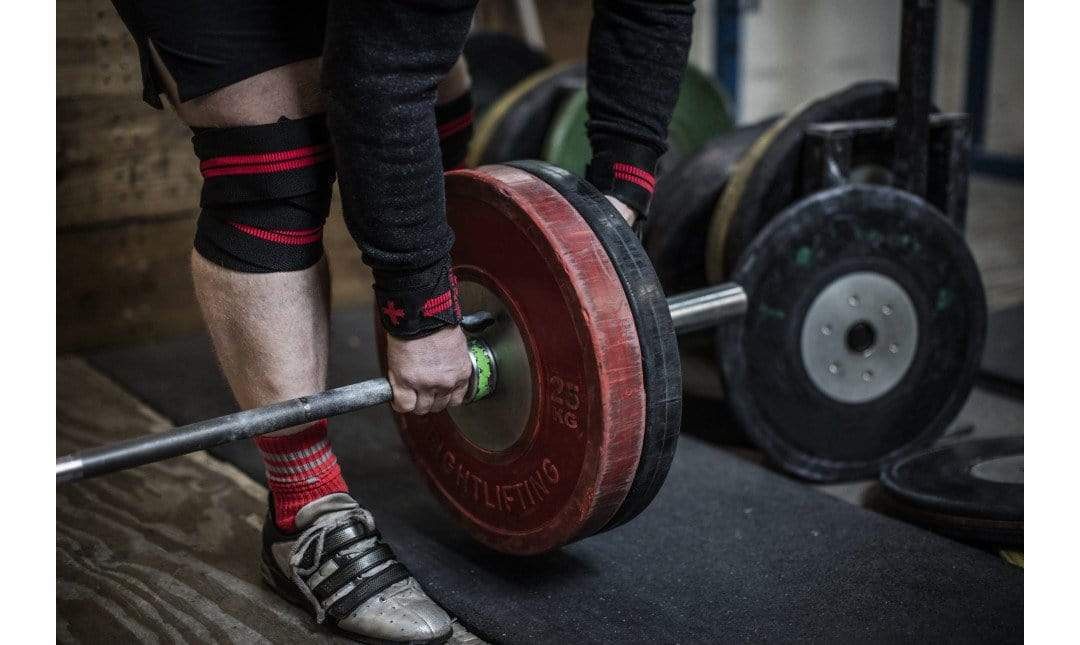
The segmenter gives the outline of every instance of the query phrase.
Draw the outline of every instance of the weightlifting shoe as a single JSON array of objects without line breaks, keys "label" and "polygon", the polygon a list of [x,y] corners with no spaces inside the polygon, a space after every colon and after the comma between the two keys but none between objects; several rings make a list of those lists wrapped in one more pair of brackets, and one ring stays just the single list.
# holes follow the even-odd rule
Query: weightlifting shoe
[{"label": "weightlifting shoe", "polygon": [[444,643],[452,633],[451,619],[424,591],[404,566],[396,561],[390,547],[382,541],[375,527],[372,515],[347,494],[337,492],[305,505],[296,516],[297,532],[290,534],[278,530],[271,514],[264,525],[261,570],[265,581],[287,599],[311,611],[317,622],[328,622],[345,635],[364,643],[383,645]]}]

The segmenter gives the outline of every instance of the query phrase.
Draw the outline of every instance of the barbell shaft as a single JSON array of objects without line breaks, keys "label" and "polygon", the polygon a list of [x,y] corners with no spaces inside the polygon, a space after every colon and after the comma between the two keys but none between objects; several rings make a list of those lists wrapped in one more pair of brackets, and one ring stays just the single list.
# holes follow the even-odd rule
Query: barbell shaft
[{"label": "barbell shaft", "polygon": [[[151,463],[330,417],[352,412],[393,400],[391,387],[386,378],[377,378],[262,407],[251,409],[178,427],[162,433],[143,436],[114,444],[81,451],[59,458],[56,464],[57,483],[79,480]],[[676,334],[714,327],[723,319],[744,314],[747,304],[746,294],[739,285],[725,284],[689,292],[667,299]],[[463,326],[472,331],[479,331],[491,323],[491,315],[483,312],[464,317]]]},{"label": "barbell shaft", "polygon": [[295,426],[389,402],[393,396],[388,379],[377,378],[262,407],[251,409],[175,428],[162,433],[148,435],[106,446],[80,451],[57,460],[57,483],[87,478],[154,462]]}]

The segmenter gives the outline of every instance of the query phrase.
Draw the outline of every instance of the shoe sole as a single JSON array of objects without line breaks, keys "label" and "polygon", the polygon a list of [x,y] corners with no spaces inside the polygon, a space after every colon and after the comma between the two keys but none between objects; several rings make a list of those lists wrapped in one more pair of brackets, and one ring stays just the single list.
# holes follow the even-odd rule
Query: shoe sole
[{"label": "shoe sole", "polygon": [[[290,580],[286,580],[276,567],[267,562],[265,551],[260,555],[260,572],[264,583],[272,590],[287,601],[303,610],[314,619],[314,614],[311,609],[310,601],[295,589],[295,584]],[[365,645],[443,645],[452,637],[453,631],[446,635],[435,639],[425,640],[404,641],[379,639],[367,637],[342,629],[333,624],[323,623],[323,627],[337,634]]]}]

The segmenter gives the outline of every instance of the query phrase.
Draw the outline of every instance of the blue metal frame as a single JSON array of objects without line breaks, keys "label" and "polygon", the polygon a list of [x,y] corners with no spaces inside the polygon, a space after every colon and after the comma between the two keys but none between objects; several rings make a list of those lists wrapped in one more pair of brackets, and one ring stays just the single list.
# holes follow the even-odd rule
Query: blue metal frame
[{"label": "blue metal frame", "polygon": [[971,0],[965,105],[965,111],[970,114],[972,135],[971,168],[972,172],[1005,178],[1023,180],[1023,156],[991,153],[984,148],[985,138],[995,4],[994,0]]},{"label": "blue metal frame", "polygon": [[740,48],[740,0],[718,0],[716,6],[715,57],[715,69],[716,77],[731,99],[734,114],[738,114],[739,94],[739,70]]}]

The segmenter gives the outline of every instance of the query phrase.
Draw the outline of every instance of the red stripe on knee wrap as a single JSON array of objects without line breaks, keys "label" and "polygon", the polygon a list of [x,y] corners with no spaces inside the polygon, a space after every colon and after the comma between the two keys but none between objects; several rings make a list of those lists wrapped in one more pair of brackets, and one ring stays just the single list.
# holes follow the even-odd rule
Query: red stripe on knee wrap
[{"label": "red stripe on knee wrap", "polygon": [[322,237],[323,227],[297,230],[277,229],[263,229],[236,222],[228,222],[232,227],[244,233],[270,242],[289,245],[304,245],[318,242]]}]

